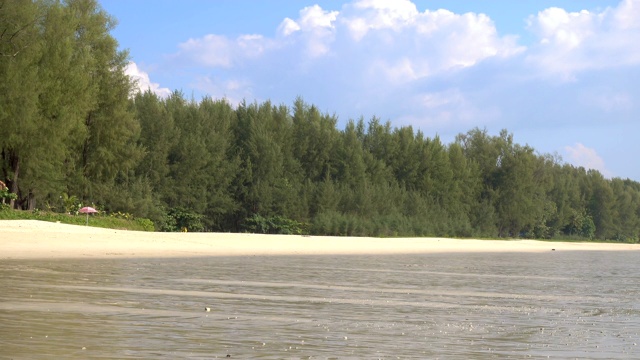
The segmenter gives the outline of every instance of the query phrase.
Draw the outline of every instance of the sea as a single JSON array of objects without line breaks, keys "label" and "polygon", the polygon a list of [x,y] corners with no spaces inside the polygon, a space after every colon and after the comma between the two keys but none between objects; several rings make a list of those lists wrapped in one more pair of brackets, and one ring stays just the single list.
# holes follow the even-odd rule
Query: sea
[{"label": "sea", "polygon": [[640,359],[640,251],[553,251],[551,242],[549,251],[534,253],[475,253],[333,256],[244,256],[230,257],[49,260],[0,260],[0,359],[441,359]]}]

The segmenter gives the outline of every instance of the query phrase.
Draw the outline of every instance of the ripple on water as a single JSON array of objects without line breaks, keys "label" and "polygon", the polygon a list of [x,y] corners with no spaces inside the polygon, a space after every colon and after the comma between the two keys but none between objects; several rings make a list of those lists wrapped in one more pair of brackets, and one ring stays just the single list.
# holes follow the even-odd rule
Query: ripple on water
[{"label": "ripple on water", "polygon": [[372,256],[241,257],[189,259],[152,259],[57,261],[8,261],[0,264],[0,336],[3,354],[17,358],[174,358],[207,359],[225,357],[267,359],[449,358],[484,359],[488,357],[525,357],[626,359],[639,357],[640,306],[635,303],[640,294],[640,264],[635,253],[557,253],[549,254],[460,254]]}]

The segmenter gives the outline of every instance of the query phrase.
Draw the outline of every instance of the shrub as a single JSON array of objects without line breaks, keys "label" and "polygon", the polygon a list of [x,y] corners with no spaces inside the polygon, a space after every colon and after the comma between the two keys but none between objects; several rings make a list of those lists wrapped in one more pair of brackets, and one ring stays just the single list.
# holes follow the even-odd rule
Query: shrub
[{"label": "shrub", "polygon": [[204,231],[204,226],[202,222],[203,215],[197,213],[183,208],[172,208],[167,214],[161,225],[161,230],[167,232],[189,231],[196,232],[200,232]]},{"label": "shrub", "polygon": [[135,221],[137,224],[141,226],[144,231],[151,231],[151,232],[155,231],[155,227],[153,222],[149,219],[143,218],[136,218]]},{"label": "shrub", "polygon": [[267,234],[289,234],[300,235],[308,233],[308,226],[298,221],[280,216],[275,216],[267,218],[255,213],[254,215],[244,220],[243,230],[247,232]]}]

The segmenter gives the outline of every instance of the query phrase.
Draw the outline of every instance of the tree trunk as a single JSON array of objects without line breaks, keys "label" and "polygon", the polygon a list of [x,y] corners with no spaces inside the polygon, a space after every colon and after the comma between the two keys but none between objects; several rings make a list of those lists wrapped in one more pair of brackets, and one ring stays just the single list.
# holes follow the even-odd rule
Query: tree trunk
[{"label": "tree trunk", "polygon": [[36,198],[34,194],[30,192],[29,193],[27,201],[28,210],[32,211],[36,209]]},{"label": "tree trunk", "polygon": [[[10,156],[11,169],[13,173],[13,177],[11,180],[11,187],[10,191],[15,194],[19,193],[18,181],[19,175],[19,169],[20,165],[19,158],[15,153],[16,152],[11,151]],[[11,198],[10,203],[10,207],[15,209],[16,204],[16,200]]]}]

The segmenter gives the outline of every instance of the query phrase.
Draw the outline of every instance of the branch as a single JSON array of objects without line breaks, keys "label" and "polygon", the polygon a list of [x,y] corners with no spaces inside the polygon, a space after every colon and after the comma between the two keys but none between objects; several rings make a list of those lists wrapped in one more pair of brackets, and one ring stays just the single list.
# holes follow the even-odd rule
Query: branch
[{"label": "branch", "polygon": [[[34,25],[40,19],[37,15],[32,21],[28,22],[17,30],[13,32],[6,42],[16,51],[12,53],[8,53],[0,52],[0,56],[5,57],[14,57],[18,55],[22,51],[28,48],[30,44],[25,45],[20,48],[14,44],[14,40],[19,34],[23,32],[29,27]],[[0,41],[4,38],[8,28],[5,28],[0,36]]]}]

